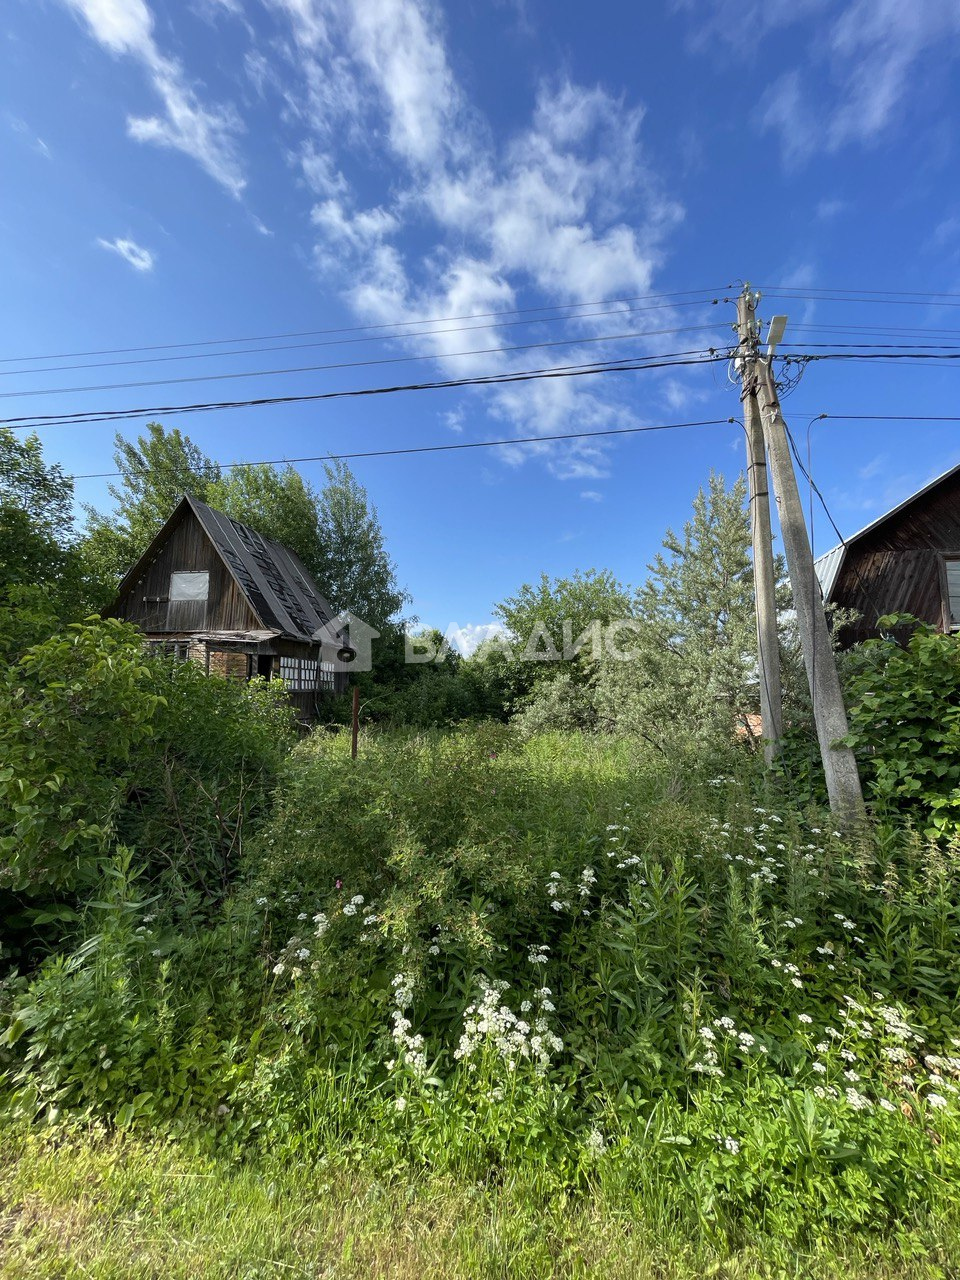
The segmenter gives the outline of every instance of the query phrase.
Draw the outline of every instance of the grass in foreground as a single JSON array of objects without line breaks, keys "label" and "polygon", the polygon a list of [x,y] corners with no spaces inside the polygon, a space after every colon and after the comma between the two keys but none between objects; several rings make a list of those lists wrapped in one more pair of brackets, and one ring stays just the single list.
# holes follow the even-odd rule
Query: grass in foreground
[{"label": "grass in foreground", "polygon": [[691,1250],[682,1239],[652,1240],[639,1231],[628,1205],[613,1206],[598,1196],[536,1201],[521,1185],[465,1186],[438,1179],[377,1179],[363,1172],[320,1167],[284,1168],[236,1164],[188,1154],[172,1145],[101,1136],[38,1139],[7,1137],[0,1159],[0,1276],[9,1277],[196,1280],[208,1277],[302,1277],[473,1280],[602,1277],[606,1280],[686,1280],[691,1277],[802,1277],[806,1280],[932,1280],[954,1276],[960,1251],[960,1223],[938,1223],[924,1256],[903,1257],[894,1240],[871,1247],[848,1238],[812,1255],[778,1249],[771,1240],[729,1256]]}]

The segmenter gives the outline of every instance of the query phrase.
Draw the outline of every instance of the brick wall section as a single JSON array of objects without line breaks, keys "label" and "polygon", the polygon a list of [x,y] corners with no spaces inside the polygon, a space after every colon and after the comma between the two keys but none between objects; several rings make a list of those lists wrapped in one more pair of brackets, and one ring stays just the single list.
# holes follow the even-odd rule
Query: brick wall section
[{"label": "brick wall section", "polygon": [[244,653],[236,653],[211,650],[209,660],[209,670],[212,674],[243,681],[247,679],[248,665],[248,656]]},{"label": "brick wall section", "polygon": [[204,641],[190,640],[188,650],[188,659],[197,663],[205,669],[206,665],[206,645]]}]

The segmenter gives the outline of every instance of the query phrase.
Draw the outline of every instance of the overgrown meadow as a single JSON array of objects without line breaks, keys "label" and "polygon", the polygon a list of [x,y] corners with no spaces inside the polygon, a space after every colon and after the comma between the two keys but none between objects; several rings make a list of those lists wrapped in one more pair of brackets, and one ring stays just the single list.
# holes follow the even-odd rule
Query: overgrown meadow
[{"label": "overgrown meadow", "polygon": [[[437,662],[404,662],[403,600],[375,512],[343,463],[316,493],[292,469],[231,468],[229,479],[186,438],[152,423],[136,443],[118,438],[117,510],[73,536],[71,484],[32,441],[0,428],[0,1277],[10,1277],[483,1277],[954,1277],[960,1252],[960,969],[960,639],[893,618],[878,625],[903,641],[873,641],[844,656],[842,671],[871,816],[860,831],[837,833],[827,813],[805,682],[781,582],[781,663],[788,730],[777,769],[766,773],[743,726],[758,706],[752,580],[744,486],[712,475],[681,534],[669,533],[638,591],[597,570],[525,585],[495,608],[514,647],[489,641],[467,660],[443,650],[439,633],[418,636]],[[119,572],[143,553],[181,493],[191,491],[297,550],[337,607],[349,607],[383,631],[375,670],[358,677],[365,716],[358,759],[351,760],[342,699],[308,736],[298,731],[280,681],[233,683],[147,653],[133,627],[84,615],[108,600]],[[522,661],[525,637],[577,635],[628,619],[636,651],[629,662],[586,651],[564,662]]]},{"label": "overgrown meadow", "polygon": [[[452,731],[367,733],[353,762],[347,735],[319,732],[257,767],[272,797],[243,810],[258,785],[253,774],[234,793],[237,829],[229,878],[210,853],[209,813],[179,805],[181,852],[165,864],[148,850],[170,844],[145,793],[117,813],[117,825],[141,841],[91,854],[77,919],[56,923],[38,964],[15,964],[3,986],[3,1104],[11,1147],[28,1163],[39,1137],[84,1132],[88,1144],[169,1142],[218,1168],[322,1169],[325,1186],[416,1183],[512,1197],[533,1220],[601,1204],[652,1257],[706,1267],[740,1256],[774,1269],[803,1256],[915,1257],[944,1275],[958,1218],[960,1030],[957,1001],[960,900],[957,845],[882,819],[855,838],[843,838],[820,809],[800,810],[742,747],[675,744],[669,752],[635,740],[548,733],[525,738],[505,724],[479,724]],[[547,1251],[541,1261],[473,1274],[588,1274]],[[200,765],[178,762],[176,736],[165,753],[171,773],[198,778]]]}]

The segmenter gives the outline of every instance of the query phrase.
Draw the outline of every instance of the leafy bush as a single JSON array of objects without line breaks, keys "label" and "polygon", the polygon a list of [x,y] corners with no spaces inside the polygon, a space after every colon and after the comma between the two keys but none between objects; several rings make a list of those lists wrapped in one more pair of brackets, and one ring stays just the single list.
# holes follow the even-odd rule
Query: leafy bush
[{"label": "leafy bush", "polygon": [[892,615],[879,620],[881,630],[912,625],[912,633],[905,645],[885,639],[867,641],[858,651],[859,667],[850,681],[851,710],[849,744],[855,748],[865,770],[869,792],[880,810],[897,811],[914,820],[928,838],[955,839],[960,833],[960,636],[944,634],[905,615]]},{"label": "leafy bush", "polygon": [[77,921],[77,909],[98,887],[101,861],[117,840],[136,847],[147,877],[164,888],[168,909],[176,907],[199,923],[203,912],[224,895],[235,873],[248,823],[263,812],[282,760],[295,739],[293,713],[279,684],[240,684],[204,674],[195,664],[145,657],[140,633],[117,620],[88,620],[32,646],[0,675],[0,736],[6,748],[0,768],[0,898],[7,925],[4,943],[15,955]]},{"label": "leafy bush", "polygon": [[162,885],[169,904],[193,916],[221,899],[236,876],[249,825],[264,814],[282,762],[296,739],[295,714],[280,683],[257,680],[245,683],[205,674],[197,664],[157,657],[148,662],[152,687],[161,700],[153,716],[152,734],[138,754],[137,767],[115,825],[118,840],[135,847],[149,878]]},{"label": "leafy bush", "polygon": [[3,888],[33,895],[53,889],[75,889],[90,884],[109,836],[113,819],[124,800],[136,769],[137,753],[153,731],[152,720],[161,702],[135,629],[113,620],[77,624],[33,647],[0,675],[0,739],[4,744],[4,759],[0,771],[0,872]]},{"label": "leafy bush", "polygon": [[56,1105],[198,1133],[229,1150],[333,1158],[386,1172],[410,1166],[487,1184],[520,1176],[544,1192],[567,1194],[592,1185],[657,1231],[737,1243],[767,1233],[801,1248],[832,1230],[896,1233],[950,1196],[960,1154],[960,1027],[955,956],[960,943],[960,866],[955,854],[888,824],[852,845],[772,793],[754,772],[707,774],[695,750],[669,757],[636,743],[554,734],[523,740],[509,726],[489,725],[453,733],[366,735],[354,762],[345,736],[316,735],[298,745],[282,766],[273,815],[244,847],[242,880],[204,935],[166,924],[147,886],[119,861],[104,863],[104,891],[85,921],[85,942],[6,993],[5,1071],[13,1108],[25,1116]]}]

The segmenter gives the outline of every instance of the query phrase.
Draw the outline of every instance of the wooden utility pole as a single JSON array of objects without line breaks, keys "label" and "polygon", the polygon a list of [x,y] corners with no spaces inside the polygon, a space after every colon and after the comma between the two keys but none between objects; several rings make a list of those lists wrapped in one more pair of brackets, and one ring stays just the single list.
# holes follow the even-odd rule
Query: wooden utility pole
[{"label": "wooden utility pole", "polygon": [[778,754],[783,733],[782,704],[774,563],[766,461],[761,416],[757,395],[758,381],[758,328],[755,313],[757,295],[751,293],[747,283],[737,300],[739,343],[738,367],[741,380],[748,463],[747,467],[750,509],[760,685],[760,703],[766,765],[771,765]]},{"label": "wooden utility pole", "polygon": [[837,743],[849,730],[835,659],[827,625],[787,437],[770,360],[757,360],[760,383],[759,398],[763,430],[769,459],[782,534],[813,707],[813,712],[831,809],[839,822],[848,828],[857,826],[866,816],[856,759],[851,749]]}]

